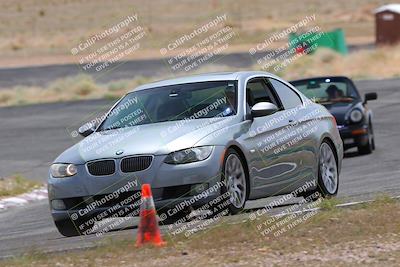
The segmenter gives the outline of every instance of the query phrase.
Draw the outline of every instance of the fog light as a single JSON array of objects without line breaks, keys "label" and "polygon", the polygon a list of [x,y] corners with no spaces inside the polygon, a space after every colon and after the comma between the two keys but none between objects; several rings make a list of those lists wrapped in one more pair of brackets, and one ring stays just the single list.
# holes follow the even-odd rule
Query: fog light
[{"label": "fog light", "polygon": [[191,185],[191,195],[195,195],[199,194],[208,189],[208,183],[205,183],[201,184],[197,184]]},{"label": "fog light", "polygon": [[52,200],[51,203],[53,209],[58,210],[65,210],[66,208],[66,207],[63,201],[61,200]]}]

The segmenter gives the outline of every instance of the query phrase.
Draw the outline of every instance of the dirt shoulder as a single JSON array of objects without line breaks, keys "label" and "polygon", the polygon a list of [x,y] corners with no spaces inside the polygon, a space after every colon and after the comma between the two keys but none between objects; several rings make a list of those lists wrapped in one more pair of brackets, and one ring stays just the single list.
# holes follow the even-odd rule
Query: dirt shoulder
[{"label": "dirt shoulder", "polygon": [[[160,57],[160,48],[214,19],[218,15],[227,15],[223,25],[232,27],[237,34],[237,38],[229,43],[233,50],[247,51],[253,45],[264,41],[267,36],[285,29],[302,20],[307,16],[315,15],[315,23],[323,31],[331,31],[340,27],[344,30],[349,44],[374,42],[375,37],[374,10],[382,4],[382,0],[339,0],[328,3],[324,0],[306,0],[297,4],[274,0],[255,0],[250,4],[245,0],[238,0],[233,3],[227,0],[193,2],[184,0],[178,0],[173,3],[161,0],[154,0],[149,4],[139,0],[119,0],[117,5],[114,1],[100,0],[90,0],[86,1],[76,0],[63,1],[41,0],[2,0],[0,4],[0,20],[4,22],[0,26],[1,37],[0,42],[0,67],[30,66],[35,65],[73,63],[79,61],[70,54],[73,47],[123,21],[129,16],[137,16],[135,23],[129,24],[126,32],[138,25],[142,26],[147,31],[146,38],[142,39],[140,53],[135,53],[135,59]],[[98,45],[103,45],[111,40],[105,37]]]},{"label": "dirt shoulder", "polygon": [[400,203],[386,199],[382,199],[371,204],[367,204],[348,209],[340,209],[334,208],[315,214],[302,223],[280,235],[262,235],[257,227],[260,221],[256,220],[232,224],[228,217],[224,217],[223,221],[205,232],[199,233],[187,239],[183,236],[178,236],[173,239],[166,237],[168,244],[162,248],[147,247],[138,249],[134,245],[134,237],[124,240],[105,240],[103,244],[96,248],[74,252],[48,255],[33,253],[7,261],[1,263],[6,266],[90,266],[94,265],[113,266],[117,265],[132,266],[219,266],[223,264],[229,266],[339,266],[374,266],[378,265],[393,266],[400,266]]}]

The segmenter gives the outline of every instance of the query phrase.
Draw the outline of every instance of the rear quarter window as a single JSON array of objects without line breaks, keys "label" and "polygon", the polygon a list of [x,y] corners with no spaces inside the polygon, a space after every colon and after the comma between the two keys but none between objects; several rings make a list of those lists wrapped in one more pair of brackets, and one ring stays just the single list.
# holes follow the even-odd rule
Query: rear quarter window
[{"label": "rear quarter window", "polygon": [[296,107],[302,105],[302,101],[299,95],[293,90],[285,84],[279,81],[274,79],[270,79],[270,81],[275,90],[279,97],[283,105],[284,109],[291,109]]}]

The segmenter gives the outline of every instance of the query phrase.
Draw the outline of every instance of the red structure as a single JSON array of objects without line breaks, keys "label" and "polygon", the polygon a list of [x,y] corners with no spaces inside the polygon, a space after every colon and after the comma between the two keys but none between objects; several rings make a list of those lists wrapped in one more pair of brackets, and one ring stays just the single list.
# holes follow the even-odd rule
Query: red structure
[{"label": "red structure", "polygon": [[400,42],[400,4],[391,4],[382,6],[375,10],[376,24],[376,45],[392,45]]}]

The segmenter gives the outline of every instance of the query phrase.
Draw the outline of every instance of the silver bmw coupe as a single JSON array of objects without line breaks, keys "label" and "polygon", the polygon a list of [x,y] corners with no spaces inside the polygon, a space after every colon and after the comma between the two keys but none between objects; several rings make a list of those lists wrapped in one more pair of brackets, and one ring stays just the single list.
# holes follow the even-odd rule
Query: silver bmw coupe
[{"label": "silver bmw coupe", "polygon": [[60,233],[66,236],[72,236],[87,233],[87,228],[93,229],[94,222],[111,217],[138,216],[137,208],[140,204],[140,185],[146,183],[151,184],[155,204],[161,218],[174,215],[181,211],[201,207],[225,198],[225,208],[233,215],[244,209],[246,201],[291,193],[301,197],[320,196],[327,197],[337,195],[343,150],[343,145],[333,116],[322,106],[311,101],[289,83],[274,75],[264,72],[248,71],[244,72],[202,74],[156,82],[140,86],[124,96],[104,115],[83,125],[78,132],[86,137],[59,155],[50,167],[48,185],[51,214]]}]

